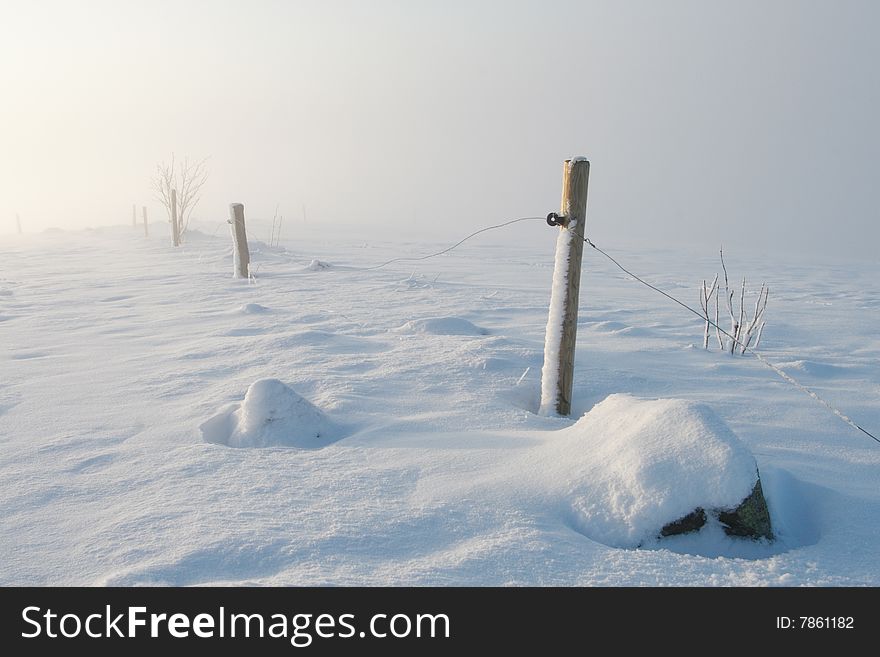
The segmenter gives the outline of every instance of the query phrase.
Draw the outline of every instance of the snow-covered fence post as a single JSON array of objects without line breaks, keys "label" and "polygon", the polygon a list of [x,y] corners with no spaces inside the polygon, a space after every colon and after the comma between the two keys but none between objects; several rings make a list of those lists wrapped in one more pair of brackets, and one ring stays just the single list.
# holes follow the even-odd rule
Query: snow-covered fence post
[{"label": "snow-covered fence post", "polygon": [[247,241],[245,226],[244,208],[243,204],[233,202],[230,206],[230,220],[233,243],[233,260],[234,270],[233,274],[234,278],[249,278],[249,251]]},{"label": "snow-covered fence post", "polygon": [[23,233],[22,228],[20,217],[19,214],[16,214],[17,231],[20,236]]},{"label": "snow-covered fence post", "polygon": [[137,225],[136,204],[132,204],[132,224],[136,229]]},{"label": "snow-covered fence post", "polygon": [[147,210],[147,206],[142,206],[143,224],[144,225],[145,237],[149,237],[148,221]]},{"label": "snow-covered fence post", "polygon": [[180,245],[179,221],[177,214],[177,193],[176,189],[171,189],[171,209],[172,235],[173,245],[176,247]]},{"label": "snow-covered fence post", "polygon": [[555,263],[548,321],[546,328],[540,411],[542,415],[569,415],[571,408],[580,279],[584,237],[589,171],[589,161],[581,156],[564,162],[561,215],[556,221],[560,227],[556,246]]}]

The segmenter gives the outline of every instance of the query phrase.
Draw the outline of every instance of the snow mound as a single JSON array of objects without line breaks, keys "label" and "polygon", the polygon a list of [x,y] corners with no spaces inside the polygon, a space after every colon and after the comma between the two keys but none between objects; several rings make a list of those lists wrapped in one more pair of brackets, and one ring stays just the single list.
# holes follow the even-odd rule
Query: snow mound
[{"label": "snow mound", "polygon": [[614,394],[598,404],[575,424],[558,432],[543,446],[539,464],[532,464],[547,486],[562,493],[571,512],[571,521],[576,530],[594,540],[615,547],[636,547],[646,540],[657,536],[664,525],[679,519],[700,507],[707,509],[733,509],[750,494],[757,480],[757,467],[754,457],[717,415],[704,405],[677,399],[641,400],[625,394]]},{"label": "snow mound", "polygon": [[243,305],[239,308],[239,312],[243,314],[262,314],[270,312],[269,308],[260,304],[254,303],[248,303]]},{"label": "snow mound", "polygon": [[409,321],[396,330],[400,332],[437,335],[468,335],[475,336],[488,335],[488,330],[477,326],[465,319],[456,317],[440,317],[438,318],[428,318]]},{"label": "snow mound", "polygon": [[339,428],[319,409],[278,379],[261,379],[252,384],[247,390],[243,403],[230,406],[201,425],[200,430],[205,441],[235,447],[278,447],[319,448],[336,441],[341,437]]},{"label": "snow mound", "polygon": [[618,321],[600,321],[598,322],[585,322],[584,326],[597,332],[610,335],[619,335],[637,337],[643,337],[652,335],[652,332],[646,328],[634,327]]},{"label": "snow mound", "polygon": [[615,321],[601,321],[586,324],[596,331],[605,332],[610,332],[612,333],[622,331],[630,328],[630,326],[621,322]]},{"label": "snow mound", "polygon": [[328,269],[332,267],[332,264],[316,259],[312,259],[309,264],[304,267],[303,271],[320,271]]},{"label": "snow mound", "polygon": [[786,371],[794,370],[812,376],[819,378],[831,378],[843,374],[847,372],[847,368],[835,365],[807,360],[798,360],[780,363],[777,366]]}]

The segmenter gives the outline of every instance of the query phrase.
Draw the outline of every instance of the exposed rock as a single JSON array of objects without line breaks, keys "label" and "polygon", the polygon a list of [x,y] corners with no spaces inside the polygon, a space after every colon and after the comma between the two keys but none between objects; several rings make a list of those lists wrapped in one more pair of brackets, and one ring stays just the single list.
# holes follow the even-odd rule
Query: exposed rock
[{"label": "exposed rock", "polygon": [[664,537],[688,533],[697,531],[705,525],[706,521],[706,512],[701,508],[697,508],[696,510],[677,520],[669,523],[662,528],[660,534]]},{"label": "exposed rock", "polygon": [[718,513],[719,520],[723,523],[725,531],[728,535],[746,537],[755,539],[764,538],[772,541],[773,535],[769,513],[759,477],[751,494],[743,500],[735,510],[723,510]]},{"label": "exposed rock", "polygon": [[[770,540],[774,539],[769,513],[759,477],[752,491],[735,509],[721,510],[715,508],[711,511],[723,525],[725,533],[731,536],[751,538],[756,540],[763,538]],[[699,531],[706,523],[707,517],[704,509],[698,507],[692,512],[675,521],[669,523],[662,528],[660,532],[661,537],[665,537]]]}]

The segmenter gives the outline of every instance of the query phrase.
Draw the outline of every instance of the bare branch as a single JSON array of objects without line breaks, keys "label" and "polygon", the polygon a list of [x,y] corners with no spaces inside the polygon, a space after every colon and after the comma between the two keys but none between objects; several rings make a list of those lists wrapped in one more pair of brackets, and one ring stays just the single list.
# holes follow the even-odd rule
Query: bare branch
[{"label": "bare branch", "polygon": [[758,330],[758,331],[755,344],[753,348],[751,349],[756,350],[757,350],[758,346],[759,346],[763,331],[766,322],[762,322]]},{"label": "bare branch", "polygon": [[[766,308],[767,302],[769,295],[769,286],[764,289],[764,300],[759,311],[757,313],[759,318],[763,318],[763,315]],[[758,319],[757,317],[755,321],[757,323]],[[760,297],[759,300],[760,302]]]},{"label": "bare branch", "polygon": [[279,205],[280,204],[276,203],[275,214],[274,212],[272,226],[270,236],[269,245],[271,248],[274,244],[276,224],[278,216],[278,211]]},{"label": "bare branch", "polygon": [[723,258],[723,247],[720,251],[720,255],[721,263],[724,275],[725,293],[727,307],[731,322],[731,329],[730,334],[735,339],[731,342],[730,349],[730,354],[734,353],[737,333],[738,329],[733,309],[733,296],[736,292],[730,289],[727,270]]},{"label": "bare branch", "polygon": [[707,284],[704,278],[700,292],[700,303],[703,314],[706,319],[703,344],[705,350],[708,348],[709,323],[708,316],[708,302],[706,299]]},{"label": "bare branch", "polygon": [[[710,330],[710,323],[709,306],[713,294],[716,290],[717,286],[718,274],[716,273],[711,285],[712,286],[708,286],[704,278],[700,294],[700,301],[704,316],[706,320],[704,331],[704,339],[703,341],[704,349],[708,349]],[[717,296],[716,303],[717,305]]]},{"label": "bare branch", "polygon": [[161,163],[157,165],[156,174],[152,182],[156,197],[165,208],[170,220],[171,216],[171,189],[177,189],[178,225],[178,236],[182,237],[186,231],[192,214],[200,199],[201,191],[209,176],[205,165],[207,158],[192,164],[187,157],[183,158],[182,162],[177,160],[173,152],[169,163]]},{"label": "bare branch", "polygon": [[723,247],[720,251],[720,256],[721,264],[724,275],[724,284],[725,292],[726,294],[729,288],[728,275],[725,264],[723,258]]},{"label": "bare branch", "polygon": [[[769,289],[766,282],[762,283],[756,298],[752,316],[747,311],[745,304],[747,280],[744,276],[739,290],[731,287],[722,248],[719,252],[723,275],[725,301],[730,319],[730,331],[725,333],[719,324],[721,283],[714,288],[715,298],[715,321],[716,335],[720,349],[731,354],[745,354],[748,350],[757,347],[764,324],[764,315],[769,294]],[[700,299],[707,325],[704,331],[704,347],[708,348],[708,320],[709,300],[713,291],[703,280]],[[739,292],[739,307],[735,303],[735,294]],[[730,343],[721,335],[725,335],[730,339]],[[750,346],[755,339],[755,347]]]},{"label": "bare branch", "polygon": [[751,321],[750,326],[756,325],[760,318],[761,312],[760,305],[761,299],[764,293],[766,287],[766,283],[762,283],[762,285],[756,300],[754,309],[752,323]]},{"label": "bare branch", "polygon": [[740,305],[739,320],[737,326],[737,331],[734,335],[741,343],[743,336],[743,329],[745,318],[745,310],[744,299],[746,287],[746,278],[743,276],[740,298]]}]

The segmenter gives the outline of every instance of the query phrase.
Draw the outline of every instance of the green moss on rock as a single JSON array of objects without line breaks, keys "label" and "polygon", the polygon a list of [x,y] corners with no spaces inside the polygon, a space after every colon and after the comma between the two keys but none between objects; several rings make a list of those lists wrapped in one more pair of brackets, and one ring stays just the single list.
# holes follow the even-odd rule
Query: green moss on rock
[{"label": "green moss on rock", "polygon": [[732,510],[723,510],[719,512],[718,516],[724,527],[725,532],[729,535],[756,539],[765,538],[769,540],[773,540],[773,535],[769,513],[759,477],[751,494],[742,501],[739,506]]}]

